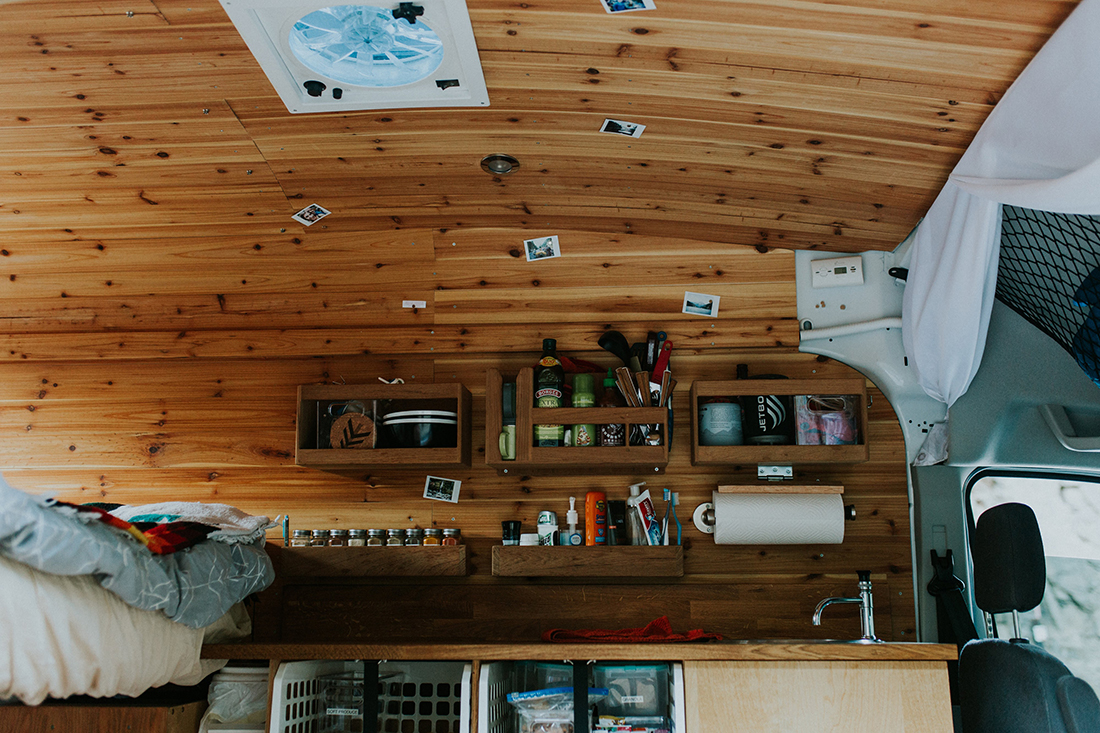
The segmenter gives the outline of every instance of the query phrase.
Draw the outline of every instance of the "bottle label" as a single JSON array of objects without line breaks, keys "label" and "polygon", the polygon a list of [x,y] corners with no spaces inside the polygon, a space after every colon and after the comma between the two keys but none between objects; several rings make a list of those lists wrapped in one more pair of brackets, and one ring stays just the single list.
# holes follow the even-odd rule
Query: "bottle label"
[{"label": "bottle label", "polygon": [[536,406],[541,408],[548,407],[561,407],[562,403],[562,390],[552,387],[544,387],[539,389],[535,392]]},{"label": "bottle label", "polygon": [[552,356],[543,356],[538,363],[538,365],[544,367],[549,367],[558,366],[562,363],[558,359]]},{"label": "bottle label", "polygon": [[625,426],[622,424],[608,424],[600,426],[600,433],[601,445],[606,446],[625,446]]},{"label": "bottle label", "polygon": [[574,436],[574,445],[577,447],[586,447],[595,445],[594,437],[592,432],[593,426],[581,424],[573,426]]}]

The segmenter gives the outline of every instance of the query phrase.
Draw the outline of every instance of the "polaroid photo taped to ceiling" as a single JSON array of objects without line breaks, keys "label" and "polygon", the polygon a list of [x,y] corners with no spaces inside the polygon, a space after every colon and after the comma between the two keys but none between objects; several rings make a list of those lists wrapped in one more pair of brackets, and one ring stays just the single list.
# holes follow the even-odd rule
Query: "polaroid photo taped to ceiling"
[{"label": "polaroid photo taped to ceiling", "polygon": [[640,137],[646,126],[642,124],[618,120],[609,119],[605,119],[600,129],[600,132],[621,135],[636,138]]},{"label": "polaroid photo taped to ceiling", "polygon": [[524,245],[527,262],[551,258],[562,257],[557,235],[534,239],[524,241]]},{"label": "polaroid photo taped to ceiling", "polygon": [[309,226],[329,215],[331,212],[317,204],[312,204],[295,213],[292,218],[299,222]]},{"label": "polaroid photo taped to ceiling", "polygon": [[601,1],[607,13],[616,13],[645,10],[651,10],[655,9],[655,3],[651,0],[601,0]]}]

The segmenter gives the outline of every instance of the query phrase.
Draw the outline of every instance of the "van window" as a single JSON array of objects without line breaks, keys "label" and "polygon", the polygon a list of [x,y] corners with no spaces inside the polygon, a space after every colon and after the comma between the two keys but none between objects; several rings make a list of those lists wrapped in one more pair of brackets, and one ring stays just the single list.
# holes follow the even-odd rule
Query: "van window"
[{"label": "van window", "polygon": [[[1041,533],[1046,561],[1047,582],[1043,601],[1035,610],[1020,614],[1021,635],[1055,655],[1075,674],[1100,690],[1100,484],[1077,477],[985,475],[970,486],[969,507],[974,523],[985,509],[1011,502],[1026,504],[1034,510]],[[995,618],[999,637],[1012,637],[1012,614],[998,614]]]}]

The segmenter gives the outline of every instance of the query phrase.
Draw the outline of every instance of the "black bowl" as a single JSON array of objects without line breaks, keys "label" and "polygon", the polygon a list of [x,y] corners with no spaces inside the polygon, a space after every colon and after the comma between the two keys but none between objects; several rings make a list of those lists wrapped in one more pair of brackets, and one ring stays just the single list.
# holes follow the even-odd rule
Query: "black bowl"
[{"label": "black bowl", "polygon": [[422,448],[453,447],[457,446],[457,423],[453,420],[430,418],[410,418],[383,421],[382,436],[387,447],[398,448]]}]

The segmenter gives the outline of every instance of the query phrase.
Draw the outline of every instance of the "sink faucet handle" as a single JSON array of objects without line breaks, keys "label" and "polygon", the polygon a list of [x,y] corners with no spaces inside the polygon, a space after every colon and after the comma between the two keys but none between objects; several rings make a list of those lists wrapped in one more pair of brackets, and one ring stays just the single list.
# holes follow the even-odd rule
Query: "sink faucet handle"
[{"label": "sink faucet handle", "polygon": [[862,570],[857,572],[859,582],[864,583],[870,583],[870,578],[871,572],[866,570]]}]

